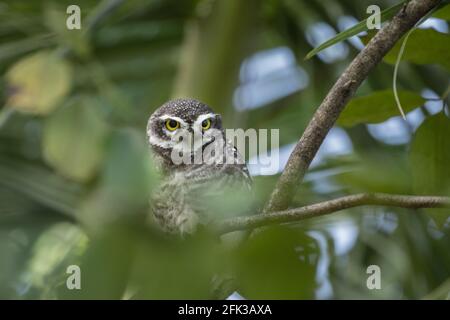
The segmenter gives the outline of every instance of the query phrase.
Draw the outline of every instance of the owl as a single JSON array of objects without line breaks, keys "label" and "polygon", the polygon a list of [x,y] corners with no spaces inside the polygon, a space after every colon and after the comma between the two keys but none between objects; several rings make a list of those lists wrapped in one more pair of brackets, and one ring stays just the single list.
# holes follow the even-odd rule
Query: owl
[{"label": "owl", "polygon": [[185,234],[193,233],[201,225],[205,225],[217,219],[228,217],[232,214],[241,214],[249,209],[248,200],[251,193],[251,178],[244,161],[237,149],[225,137],[221,117],[205,104],[193,99],[176,99],[167,102],[160,107],[150,116],[147,126],[147,137],[156,164],[162,176],[162,180],[159,187],[153,194],[150,201],[154,220],[165,231],[170,233]]}]

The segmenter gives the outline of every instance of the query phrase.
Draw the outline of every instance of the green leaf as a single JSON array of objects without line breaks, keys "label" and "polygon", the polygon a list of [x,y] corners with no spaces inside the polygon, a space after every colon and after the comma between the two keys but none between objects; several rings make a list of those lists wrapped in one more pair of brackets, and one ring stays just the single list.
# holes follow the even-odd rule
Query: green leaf
[{"label": "green leaf", "polygon": [[126,197],[134,203],[143,201],[147,203],[150,192],[151,184],[155,182],[156,177],[156,173],[154,169],[154,164],[151,160],[147,142],[142,134],[137,130],[130,128],[124,128],[113,132],[111,142],[108,147],[108,158],[103,168],[102,181],[108,189],[113,189],[117,196],[121,195]]},{"label": "green leaf", "polygon": [[[22,281],[27,275],[25,274],[32,248],[38,236],[49,226],[49,222],[42,219],[39,219],[30,224],[24,221],[10,225],[6,224],[2,224],[0,231],[0,296],[4,299],[18,299],[23,300],[29,291],[30,284]],[[33,213],[42,217],[46,214],[42,211],[39,212],[35,211]],[[40,298],[35,296],[34,299]],[[23,288],[23,290],[18,289]]]},{"label": "green leaf", "polygon": [[212,297],[216,288],[215,280],[219,286],[228,280],[230,276],[227,271],[229,256],[222,245],[213,237],[206,234],[195,234],[180,240],[172,237],[158,238],[155,233],[151,234],[147,229],[148,236],[142,237],[141,244],[136,256],[136,265],[131,282],[136,289],[136,299],[207,299]]},{"label": "green leaf", "polygon": [[[413,185],[414,193],[428,195],[441,195],[450,196],[450,144],[449,140],[450,134],[450,119],[446,117],[444,113],[440,113],[426,119],[423,124],[419,127],[414,136],[411,147],[410,159],[412,168]],[[439,226],[443,225],[450,214],[450,209],[428,209],[427,212],[431,214],[433,218]]]},{"label": "green leaf", "polygon": [[318,249],[314,240],[302,231],[283,227],[273,227],[257,233],[242,246],[238,253],[236,271],[242,294],[248,299],[314,299],[314,291],[317,285],[315,278],[315,270],[318,258]]},{"label": "green leaf", "polygon": [[24,285],[29,285],[35,290],[40,290],[44,294],[39,298],[48,299],[56,299],[55,290],[58,285],[62,285],[66,286],[66,280],[69,275],[66,272],[68,266],[74,264],[79,265],[79,257],[85,250],[89,240],[78,225],[66,223],[59,223],[52,226],[40,235],[33,245],[33,252],[27,266],[26,275],[22,280]]},{"label": "green leaf", "polygon": [[150,158],[147,143],[143,135],[136,130],[129,128],[112,131],[106,154],[106,158],[103,165],[99,180],[98,186],[86,199],[81,205],[78,212],[78,217],[87,226],[94,230],[98,228],[103,229],[106,223],[110,223],[122,218],[130,219],[135,216],[141,214],[143,210],[147,211],[148,203],[152,185],[157,181],[154,165]]},{"label": "green leaf", "polygon": [[399,194],[411,194],[411,174],[408,165],[407,158],[400,155],[395,155],[391,153],[378,151],[377,153],[364,154],[361,158],[359,164],[351,166],[351,169],[338,174],[333,178],[353,193],[364,192],[377,192]]},{"label": "green leaf", "polygon": [[[360,33],[368,30],[367,25],[367,19],[365,19],[360,22],[354,26],[338,34],[312,50],[306,55],[305,59],[309,59],[321,51],[335,44],[345,40]],[[381,22],[388,20],[394,16],[403,5],[405,1],[404,1],[387,9],[381,12]]]},{"label": "green leaf", "polygon": [[81,290],[69,290],[66,285],[66,281],[71,274],[65,274],[58,289],[58,297],[62,299],[122,299],[127,286],[129,274],[132,266],[136,241],[136,235],[126,228],[121,228],[117,227],[107,229],[100,235],[92,235],[86,250],[82,256],[69,262],[67,266],[72,264],[79,265],[81,272]]},{"label": "green leaf", "polygon": [[432,15],[433,17],[445,20],[450,20],[450,6],[449,4],[438,10]]},{"label": "green leaf", "polygon": [[[369,95],[355,98],[351,100],[340,116],[337,123],[342,126],[349,127],[361,123],[377,123],[382,122],[391,117],[400,115],[399,111],[396,105],[393,92],[390,90],[377,91]],[[399,97],[405,112],[408,112],[419,106],[423,105],[425,101],[419,94],[407,91],[399,91]]]},{"label": "green leaf", "polygon": [[107,126],[99,113],[99,107],[94,99],[84,97],[71,100],[68,104],[61,108],[49,118],[45,126],[43,137],[43,150],[46,161],[54,167],[60,174],[78,181],[88,181],[96,172],[98,167],[103,160],[105,140],[107,136],[108,130]]},{"label": "green leaf", "polygon": [[51,112],[65,96],[69,91],[71,83],[71,69],[69,64],[54,53],[44,51],[25,57],[10,68],[6,75],[7,84],[9,93],[6,105],[26,113],[39,114],[46,114]]},{"label": "green leaf", "polygon": [[[421,65],[428,64],[438,64],[444,67],[448,70],[450,70],[450,34],[445,33],[441,33],[433,29],[415,29],[410,35],[405,46],[405,49],[402,57],[402,61],[407,61],[412,63]],[[402,37],[384,58],[384,61],[390,64],[395,64],[402,43],[403,39]],[[372,35],[368,35],[361,38],[364,43],[368,42]]]}]

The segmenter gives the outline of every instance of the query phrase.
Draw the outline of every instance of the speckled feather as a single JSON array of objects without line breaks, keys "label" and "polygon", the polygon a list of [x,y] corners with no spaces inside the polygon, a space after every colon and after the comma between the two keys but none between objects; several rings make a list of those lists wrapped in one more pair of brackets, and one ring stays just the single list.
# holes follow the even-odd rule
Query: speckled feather
[{"label": "speckled feather", "polygon": [[[237,195],[248,199],[251,192],[251,179],[246,166],[236,148],[224,139],[224,151],[222,157],[230,156],[235,159],[235,163],[224,163],[223,158],[209,158],[211,162],[200,164],[174,164],[171,157],[173,143],[165,133],[161,117],[177,117],[191,126],[201,115],[214,114],[213,126],[224,134],[220,115],[215,114],[209,106],[193,99],[176,99],[166,103],[156,110],[149,119],[147,129],[148,139],[160,171],[163,177],[162,182],[158,190],[152,195],[151,204],[154,219],[163,230],[172,233],[193,233],[199,224],[206,224],[217,218],[223,218],[221,210],[226,210],[221,203],[225,202],[233,213],[240,214],[247,209],[232,197]],[[238,203],[234,208],[233,202]]]}]

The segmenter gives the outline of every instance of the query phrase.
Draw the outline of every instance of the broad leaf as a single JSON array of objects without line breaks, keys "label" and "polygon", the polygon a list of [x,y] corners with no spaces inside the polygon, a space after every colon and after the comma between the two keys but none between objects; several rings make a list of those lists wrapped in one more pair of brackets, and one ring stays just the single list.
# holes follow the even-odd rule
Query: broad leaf
[{"label": "broad leaf", "polygon": [[7,84],[9,92],[7,103],[8,106],[19,110],[26,113],[39,114],[47,114],[57,107],[62,98],[68,93],[71,83],[71,72],[70,65],[60,57],[53,53],[45,51],[34,54],[26,57],[15,64],[10,68],[6,75]]},{"label": "broad leaf", "polygon": [[[415,193],[427,195],[450,195],[450,119],[446,117],[442,112],[426,119],[423,124],[419,127],[412,142],[410,158],[412,168],[413,186]],[[450,213],[450,209],[429,209],[426,211],[430,213],[438,225],[442,225],[446,220]]]},{"label": "broad leaf", "polygon": [[[450,34],[446,33],[441,33],[433,29],[415,29],[410,35],[405,46],[405,49],[402,57],[402,61],[407,61],[412,63],[421,65],[430,64],[438,64],[444,67],[448,70],[450,70]],[[401,46],[404,38],[401,38],[384,58],[384,61],[390,64],[395,64]],[[368,42],[373,34],[371,34],[360,38],[364,43]]]},{"label": "broad leaf", "polygon": [[43,146],[44,156],[48,163],[52,165],[58,172],[67,177],[80,181],[85,181],[90,179],[95,173],[103,158],[104,150],[104,143],[108,132],[107,127],[100,115],[98,106],[95,100],[84,97],[73,100],[55,113],[48,120],[45,127],[43,138]]},{"label": "broad leaf", "polygon": [[[312,50],[306,55],[305,59],[309,59],[318,53],[331,46],[335,44],[345,40],[360,33],[368,30],[367,25],[367,19],[365,19],[360,22],[354,26],[338,34]],[[388,20],[394,16],[403,5],[405,1],[404,1],[387,9],[382,11],[380,17],[381,15],[381,22]]]},{"label": "broad leaf", "polygon": [[366,192],[377,192],[399,194],[411,194],[411,176],[409,168],[407,164],[407,158],[400,155],[396,155],[386,152],[377,152],[375,155],[374,153],[364,154],[361,158],[359,164],[351,166],[352,170],[344,171],[336,175],[334,179],[347,188],[351,193]]},{"label": "broad leaf", "polygon": [[157,179],[154,169],[154,165],[150,158],[148,147],[143,135],[139,134],[138,130],[130,129],[123,129],[112,132],[106,152],[106,158],[100,174],[98,186],[82,203],[79,209],[78,216],[89,228],[94,229],[98,228],[103,229],[106,223],[110,223],[125,217],[130,220],[132,216],[140,215],[143,211],[147,212],[148,203],[152,185]]},{"label": "broad leaf", "polygon": [[224,285],[231,280],[228,270],[229,256],[222,245],[214,238],[205,234],[196,234],[179,241],[173,238],[161,238],[147,229],[147,236],[142,237],[136,257],[136,266],[133,271],[131,282],[136,289],[136,299],[207,299],[219,295]]},{"label": "broad leaf", "polygon": [[104,234],[91,236],[90,241],[86,250],[78,250],[83,252],[82,257],[72,256],[68,257],[67,265],[76,265],[80,267],[81,273],[80,282],[81,290],[71,290],[66,286],[66,282],[71,274],[64,274],[63,280],[57,288],[58,298],[67,299],[121,299],[127,287],[127,283],[130,270],[133,260],[135,241],[136,236],[125,229],[115,228],[108,228]]},{"label": "broad leaf", "polygon": [[[351,100],[338,119],[338,125],[349,127],[361,123],[377,123],[382,122],[394,116],[398,116],[400,114],[396,104],[392,90],[385,90],[381,91],[377,91],[369,95],[355,98]],[[415,108],[420,106],[426,101],[419,94],[407,91],[399,91],[399,98],[405,112],[409,112]]]},{"label": "broad leaf", "polygon": [[86,248],[88,239],[79,226],[67,223],[60,223],[54,225],[40,235],[33,245],[33,253],[27,265],[26,275],[22,280],[24,285],[29,285],[36,291],[40,290],[43,294],[38,298],[45,299],[53,299],[57,298],[57,293],[55,289],[59,286],[66,286],[66,279],[71,275],[66,273],[68,266],[81,264],[79,258]]},{"label": "broad leaf", "polygon": [[450,6],[448,3],[447,5],[440,9],[436,11],[433,15],[433,17],[445,20],[450,20]]},{"label": "broad leaf", "polygon": [[315,278],[315,269],[318,259],[318,248],[313,239],[302,231],[280,227],[274,227],[258,232],[242,246],[238,253],[236,271],[242,291],[240,291],[246,298],[253,299],[310,299],[314,297],[314,291],[317,285]]}]

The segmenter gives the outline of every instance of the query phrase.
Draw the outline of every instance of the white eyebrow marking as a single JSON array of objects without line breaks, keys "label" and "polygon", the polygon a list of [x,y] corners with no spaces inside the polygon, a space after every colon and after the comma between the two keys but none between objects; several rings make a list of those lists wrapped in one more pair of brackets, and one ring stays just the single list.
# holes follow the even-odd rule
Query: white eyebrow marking
[{"label": "white eyebrow marking", "polygon": [[166,120],[168,119],[178,121],[181,125],[186,126],[188,125],[185,121],[178,117],[169,115],[163,115],[158,118],[162,120]]},{"label": "white eyebrow marking", "polygon": [[148,138],[150,145],[156,145],[163,148],[170,148],[171,146],[171,141],[166,141],[152,135]]},{"label": "white eyebrow marking", "polygon": [[201,124],[204,120],[214,118],[216,117],[216,114],[210,113],[206,114],[199,115],[197,119],[194,123],[194,125],[196,125]]}]

